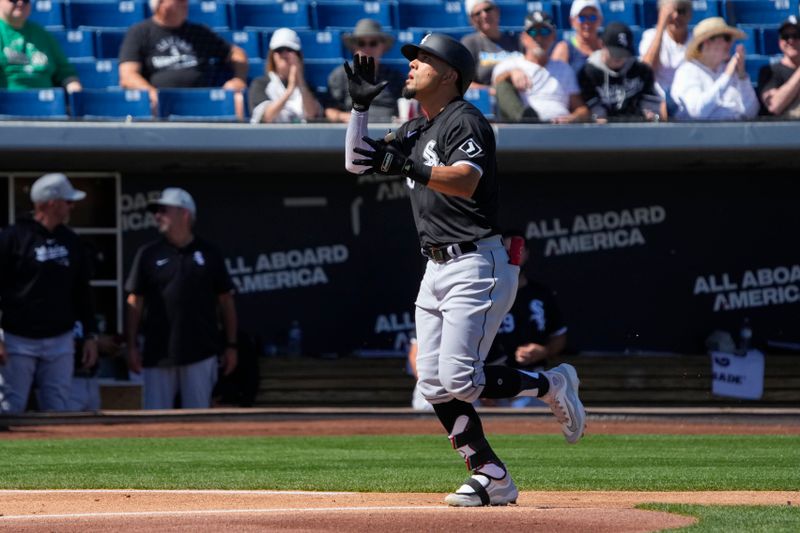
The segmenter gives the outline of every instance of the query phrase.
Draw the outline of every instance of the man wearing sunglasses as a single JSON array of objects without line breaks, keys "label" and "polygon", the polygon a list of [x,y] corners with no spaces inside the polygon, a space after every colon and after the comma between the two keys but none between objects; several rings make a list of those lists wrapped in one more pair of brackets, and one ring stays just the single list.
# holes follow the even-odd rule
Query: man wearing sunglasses
[{"label": "man wearing sunglasses", "polygon": [[63,87],[69,92],[80,91],[82,88],[75,69],[68,61],[62,49],[54,37],[41,26],[28,20],[32,10],[30,0],[0,0],[0,89],[19,90],[58,87]]},{"label": "man wearing sunglasses", "polygon": [[586,121],[590,114],[581,96],[575,73],[569,65],[563,62],[551,59],[551,52],[556,39],[556,28],[549,15],[540,11],[536,11],[526,16],[523,33],[520,37],[525,53],[505,60],[495,67],[493,75],[493,82],[496,88],[498,106],[503,117],[512,121],[537,121],[556,123],[568,123]]},{"label": "man wearing sunglasses", "polygon": [[670,97],[670,89],[677,69],[685,60],[687,46],[690,38],[689,23],[692,17],[692,0],[658,0],[658,21],[656,27],[647,30],[643,33],[639,47],[639,54],[642,61],[653,69],[656,80],[656,87],[662,97],[666,102],[666,110],[671,116],[676,111],[677,107]]},{"label": "man wearing sunglasses", "polygon": [[778,63],[774,63],[763,67],[759,73],[758,92],[765,114],[787,118],[800,119],[800,67],[800,25],[796,16],[791,16],[779,26],[779,46],[783,55]]},{"label": "man wearing sunglasses", "polygon": [[[383,55],[393,47],[395,40],[393,35],[384,32],[379,22],[372,19],[365,18],[358,21],[352,33],[345,34],[342,39],[346,47],[355,55],[371,57],[375,60],[377,80],[389,82],[386,87],[372,102],[368,111],[370,120],[374,123],[388,123],[398,116],[397,101],[400,97],[405,80],[403,73],[380,62]],[[343,64],[332,71],[328,78],[328,96],[325,106],[325,116],[330,122],[348,123],[353,105],[348,90],[348,79]]]},{"label": "man wearing sunglasses", "polygon": [[75,189],[63,173],[45,174],[33,183],[29,194],[33,205],[33,215],[23,217],[15,224],[0,232],[0,311],[2,315],[2,328],[0,332],[0,372],[6,384],[6,397],[0,409],[15,413],[23,412],[26,408],[31,387],[36,383],[38,408],[44,411],[67,411],[73,374],[75,348],[73,329],[77,320],[81,323],[85,338],[81,362],[84,368],[91,368],[97,360],[97,329],[90,285],[90,267],[87,251],[77,235],[66,226],[76,202],[85,198],[87,193]]},{"label": "man wearing sunglasses", "polygon": [[500,7],[492,0],[465,0],[465,10],[469,17],[471,25],[475,28],[475,32],[465,36],[461,39],[461,43],[469,50],[475,59],[475,78],[471,86],[473,88],[483,88],[491,86],[492,69],[501,61],[513,53],[521,51],[519,40],[517,33],[500,29]]}]

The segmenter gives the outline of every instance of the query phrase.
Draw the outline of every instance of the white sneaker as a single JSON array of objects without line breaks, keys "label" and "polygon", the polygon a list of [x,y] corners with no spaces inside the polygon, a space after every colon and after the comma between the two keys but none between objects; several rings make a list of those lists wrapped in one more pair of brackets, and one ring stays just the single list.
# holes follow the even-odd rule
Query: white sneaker
[{"label": "white sneaker", "polygon": [[550,387],[548,393],[540,399],[548,404],[562,427],[562,431],[568,443],[572,444],[577,443],[584,433],[586,416],[584,407],[578,395],[579,381],[576,370],[572,365],[564,363],[544,373],[549,381]]},{"label": "white sneaker", "polygon": [[449,494],[444,501],[451,506],[461,507],[496,506],[503,506],[516,503],[518,491],[509,473],[505,472],[504,478],[496,479],[482,473],[475,473],[454,493]]}]

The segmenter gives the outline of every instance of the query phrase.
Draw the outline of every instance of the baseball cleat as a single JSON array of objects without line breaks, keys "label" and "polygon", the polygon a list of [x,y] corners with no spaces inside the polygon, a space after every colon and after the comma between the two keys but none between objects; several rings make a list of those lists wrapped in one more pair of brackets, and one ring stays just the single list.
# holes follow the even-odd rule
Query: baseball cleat
[{"label": "baseball cleat", "polygon": [[507,471],[502,479],[496,479],[484,474],[478,473],[474,474],[455,492],[448,495],[444,500],[448,505],[458,507],[503,506],[516,503],[518,491],[509,473]]},{"label": "baseball cleat", "polygon": [[579,381],[575,368],[571,365],[564,363],[544,373],[549,380],[550,388],[547,394],[540,398],[548,404],[562,427],[562,431],[568,443],[575,444],[584,435],[586,416],[584,407],[578,395]]}]

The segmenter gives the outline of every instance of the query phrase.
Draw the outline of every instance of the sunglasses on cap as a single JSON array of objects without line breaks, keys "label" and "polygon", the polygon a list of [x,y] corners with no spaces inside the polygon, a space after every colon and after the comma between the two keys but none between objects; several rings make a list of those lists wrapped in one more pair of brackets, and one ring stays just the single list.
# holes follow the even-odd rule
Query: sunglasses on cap
[{"label": "sunglasses on cap", "polygon": [[381,41],[376,39],[374,40],[358,40],[356,45],[360,48],[373,48],[379,46],[381,43]]},{"label": "sunglasses on cap", "polygon": [[528,35],[535,38],[536,36],[547,37],[553,33],[553,29],[548,26],[535,26],[525,31]]},{"label": "sunglasses on cap", "polygon": [[578,19],[580,23],[592,23],[597,22],[599,18],[597,14],[592,14],[588,15],[578,15]]},{"label": "sunglasses on cap", "polygon": [[495,10],[495,6],[494,5],[490,5],[480,10],[474,12],[469,16],[477,18],[478,17],[482,14],[488,14],[494,11]]}]

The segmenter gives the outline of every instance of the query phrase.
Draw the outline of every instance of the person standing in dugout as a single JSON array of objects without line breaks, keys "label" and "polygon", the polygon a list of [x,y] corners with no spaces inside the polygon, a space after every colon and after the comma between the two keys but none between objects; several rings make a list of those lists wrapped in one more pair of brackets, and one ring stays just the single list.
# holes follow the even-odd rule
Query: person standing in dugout
[{"label": "person standing in dugout", "polygon": [[418,346],[417,368],[420,391],[434,409],[454,448],[461,454],[472,476],[444,501],[453,506],[505,505],[516,502],[518,491],[505,466],[485,438],[480,418],[471,403],[479,398],[508,398],[520,395],[539,396],[551,407],[568,442],[576,443],[584,433],[585,412],[578,395],[579,380],[572,365],[562,364],[548,372],[530,372],[502,366],[483,366],[485,358],[501,322],[513,303],[519,271],[503,245],[498,224],[498,187],[495,156],[495,140],[492,129],[479,110],[461,98],[474,77],[474,61],[468,49],[448,36],[434,33],[424,36],[419,45],[405,44],[400,51],[411,62],[402,97],[418,99],[424,114],[409,121],[382,139],[370,139],[367,135],[367,109],[387,82],[375,80],[374,62],[368,57],[355,55],[352,69],[345,65],[353,107],[346,135],[346,170],[358,174],[370,172],[405,177],[422,251],[428,260],[415,305]]}]

